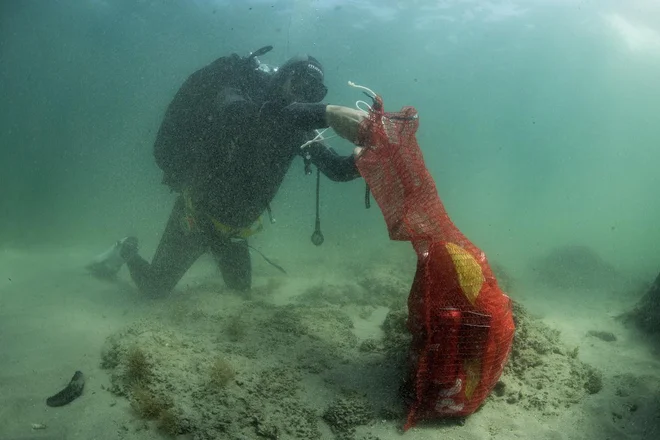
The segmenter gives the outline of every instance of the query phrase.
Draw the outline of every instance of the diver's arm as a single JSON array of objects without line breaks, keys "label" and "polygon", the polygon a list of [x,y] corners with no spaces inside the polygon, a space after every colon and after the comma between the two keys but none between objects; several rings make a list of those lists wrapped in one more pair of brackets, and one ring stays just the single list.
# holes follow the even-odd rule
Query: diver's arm
[{"label": "diver's arm", "polygon": [[[345,114],[352,114],[353,109],[321,103],[293,103],[284,108],[281,112],[280,116],[299,129],[307,131],[331,127],[342,137],[349,139],[348,131],[353,131],[356,138],[357,131],[362,118],[351,118],[350,122],[346,123]],[[360,177],[355,161],[354,155],[341,156],[322,142],[313,142],[303,150],[302,156],[308,158],[315,165],[329,178],[334,181],[349,181]]]},{"label": "diver's arm", "polygon": [[357,145],[359,127],[361,123],[368,114],[364,111],[343,106],[329,105],[321,103],[293,103],[283,109],[280,115],[296,127],[305,131],[316,129],[320,129],[330,127],[341,137]]},{"label": "diver's arm", "polygon": [[280,117],[300,130],[309,131],[319,129],[328,128],[329,126],[326,115],[328,105],[323,103],[299,103],[295,102],[283,108],[280,113]]},{"label": "diver's arm", "polygon": [[339,182],[345,182],[361,177],[355,163],[355,158],[353,155],[345,156],[341,156],[328,146],[321,142],[315,142],[307,146],[303,151],[303,157],[309,157],[310,161],[319,168],[319,170],[331,180]]}]

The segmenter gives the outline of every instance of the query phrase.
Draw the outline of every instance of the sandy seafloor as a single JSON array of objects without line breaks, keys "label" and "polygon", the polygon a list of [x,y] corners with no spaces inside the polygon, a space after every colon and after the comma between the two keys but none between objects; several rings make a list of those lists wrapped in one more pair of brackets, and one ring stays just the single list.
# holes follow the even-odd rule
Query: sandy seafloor
[{"label": "sandy seafloor", "polygon": [[[24,252],[4,250],[0,260],[0,439],[145,439],[168,438],[163,429],[181,433],[178,438],[277,439],[514,439],[554,440],[567,439],[660,439],[660,356],[653,343],[615,318],[633,306],[641,293],[608,291],[552,289],[516,279],[509,293],[527,311],[519,318],[519,330],[525,328],[498,392],[461,426],[426,422],[402,434],[404,412],[397,393],[407,338],[403,330],[404,304],[414,269],[413,251],[404,254],[383,250],[377,264],[342,260],[327,262],[287,259],[290,275],[282,276],[254,255],[254,289],[249,298],[225,289],[212,260],[205,257],[196,264],[169,298],[156,300],[140,297],[124,268],[114,283],[91,278],[82,268],[95,251],[82,249]],[[77,369],[86,375],[84,395],[65,407],[49,408],[44,400],[65,386]],[[32,430],[32,424],[44,424],[46,429]],[[136,365],[149,371],[133,371]]]}]

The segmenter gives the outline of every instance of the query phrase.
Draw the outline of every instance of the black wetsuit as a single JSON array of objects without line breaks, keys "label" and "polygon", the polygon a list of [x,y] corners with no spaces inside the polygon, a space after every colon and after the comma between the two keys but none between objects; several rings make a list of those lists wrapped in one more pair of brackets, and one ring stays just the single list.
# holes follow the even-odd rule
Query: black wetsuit
[{"label": "black wetsuit", "polygon": [[[313,130],[325,126],[323,104],[308,106],[308,114],[288,111],[287,103],[270,100],[270,76],[250,66],[237,56],[222,57],[191,75],[179,90],[168,108],[158,133],[154,149],[156,161],[164,172],[163,182],[178,192],[186,190],[195,209],[195,231],[189,228],[185,199],[181,195],[177,200],[151,264],[137,255],[127,260],[133,280],[141,290],[153,294],[168,293],[202,253],[210,250],[217,259],[225,282],[231,288],[246,290],[251,287],[251,264],[247,241],[220,233],[213,226],[211,218],[225,226],[238,229],[250,227],[268,208],[295,157],[301,155],[300,145],[315,136]],[[312,161],[330,180],[347,181],[360,177],[352,156],[340,156],[323,144],[314,143],[304,151]]]}]

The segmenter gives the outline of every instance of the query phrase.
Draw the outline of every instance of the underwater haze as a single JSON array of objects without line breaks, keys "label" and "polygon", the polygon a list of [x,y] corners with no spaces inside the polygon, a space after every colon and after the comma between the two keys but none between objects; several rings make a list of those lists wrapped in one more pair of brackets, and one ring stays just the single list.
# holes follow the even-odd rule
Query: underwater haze
[{"label": "underwater haze", "polygon": [[[561,398],[539,418],[524,403],[499,416],[485,410],[466,431],[446,431],[447,438],[492,439],[519,438],[560,439],[660,439],[657,417],[660,378],[657,351],[632,343],[637,337],[611,318],[633,307],[660,269],[660,1],[644,0],[2,0],[0,6],[0,266],[0,346],[10,347],[0,357],[0,387],[7,385],[0,418],[14,421],[0,430],[0,438],[28,437],[32,423],[55,425],[59,413],[39,413],[41,394],[25,387],[37,365],[49,364],[35,384],[48,396],[78,368],[96,373],[96,396],[109,394],[100,384],[99,350],[109,336],[153,313],[175,316],[184,342],[167,332],[167,344],[194,344],[193,331],[206,342],[216,340],[218,331],[182,325],[244,318],[256,324],[269,312],[265,304],[284,305],[322,285],[342,292],[351,274],[360,273],[358,284],[370,294],[366,300],[344,299],[317,317],[319,322],[344,310],[359,342],[382,337],[384,317],[395,308],[377,295],[391,287],[380,275],[397,277],[402,308],[415,270],[414,252],[408,243],[392,243],[376,201],[366,210],[364,180],[336,183],[321,177],[320,218],[326,243],[314,247],[316,175],[305,175],[302,160],[296,158],[271,206],[276,219],[250,242],[290,274],[285,278],[253,252],[255,288],[253,308],[225,289],[218,269],[202,259],[179,286],[173,303],[145,303],[124,269],[117,284],[99,282],[84,272],[85,263],[124,236],[139,236],[141,254],[149,261],[157,247],[177,195],[164,184],[153,154],[154,141],[168,105],[189,74],[232,52],[244,56],[268,44],[274,48],[259,60],[275,67],[296,54],[311,54],[323,64],[328,94],[323,102],[351,107],[366,97],[347,82],[367,86],[382,97],[387,112],[414,105],[420,115],[417,139],[444,206],[457,227],[488,256],[507,291],[548,327],[562,332],[560,352],[603,369],[606,395],[588,396],[572,416]],[[161,438],[129,422],[130,404],[115,397],[102,397],[87,425],[45,432],[59,438],[119,438],[102,420],[107,409],[124,438]],[[280,346],[237,325],[233,331],[255,344],[223,349],[229,364],[253,370],[264,346]],[[434,427],[401,437],[396,421],[362,432],[355,439],[438,438]],[[124,354],[155,328],[133,327],[115,348]],[[396,383],[386,372],[373,377],[363,392],[377,402],[382,398],[377,381]],[[624,392],[651,390],[640,402],[610,404]],[[338,137],[327,141],[341,155],[351,155],[354,145]],[[548,344],[558,344],[553,331],[530,324]],[[332,393],[324,389],[311,396],[325,406]],[[335,360],[315,359],[310,371],[332,365]],[[337,354],[354,339],[352,335],[332,346]],[[521,395],[537,386],[520,378]],[[150,360],[157,359],[160,348],[145,349]],[[315,438],[332,438],[332,426]],[[545,363],[561,369],[569,360]],[[320,287],[316,299],[332,296]],[[290,381],[311,385],[299,376]]]},{"label": "underwater haze", "polygon": [[[270,43],[276,48],[261,61],[277,65],[295,53],[310,53],[320,59],[327,72],[328,102],[351,106],[361,95],[347,86],[348,79],[368,86],[383,96],[388,111],[412,104],[421,112],[418,138],[442,198],[456,223],[488,252],[514,264],[557,243],[579,242],[593,247],[620,266],[647,275],[655,270],[655,245],[660,239],[660,208],[653,188],[658,188],[659,130],[654,118],[660,101],[660,7],[651,1],[352,1],[164,1],[10,1],[2,3],[1,173],[5,190],[2,205],[0,244],[14,246],[55,245],[113,239],[131,232],[158,235],[170,201],[152,156],[153,141],[166,105],[189,73],[232,51],[243,55]],[[360,185],[344,185],[325,185],[325,220],[334,234],[356,235],[380,221],[378,213],[363,213]],[[280,223],[272,234],[289,234],[291,229],[313,224],[313,182],[294,164],[288,181],[273,207]],[[346,155],[352,150],[338,141],[334,147]]]}]

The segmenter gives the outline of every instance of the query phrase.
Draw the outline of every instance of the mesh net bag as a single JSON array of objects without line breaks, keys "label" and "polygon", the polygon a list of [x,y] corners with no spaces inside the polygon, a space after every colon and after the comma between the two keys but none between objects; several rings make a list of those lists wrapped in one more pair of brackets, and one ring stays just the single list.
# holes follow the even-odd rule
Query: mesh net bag
[{"label": "mesh net bag", "polygon": [[411,241],[418,257],[417,270],[408,300],[408,328],[412,336],[409,358],[410,374],[407,382],[411,401],[405,429],[412,427],[419,420],[467,416],[479,408],[499,379],[510,352],[515,330],[510,299],[500,289],[484,253],[465,237],[450,219],[438,195],[434,181],[425,166],[422,154],[415,137],[418,126],[417,111],[411,107],[404,107],[398,112],[384,112],[381,98],[377,96],[368,117],[361,123],[357,144],[366,148],[355,162],[383,213],[391,240]]}]

